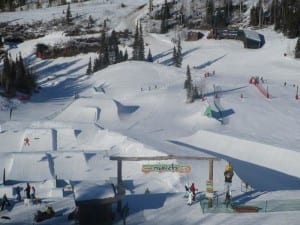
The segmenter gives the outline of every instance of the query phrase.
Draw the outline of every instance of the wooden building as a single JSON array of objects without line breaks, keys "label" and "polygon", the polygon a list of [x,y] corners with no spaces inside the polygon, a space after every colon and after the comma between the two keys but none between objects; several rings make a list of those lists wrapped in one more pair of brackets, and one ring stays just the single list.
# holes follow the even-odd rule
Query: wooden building
[{"label": "wooden building", "polygon": [[96,183],[90,182],[83,182],[76,185],[74,188],[75,205],[77,206],[77,214],[76,218],[80,225],[97,225],[106,224],[104,225],[112,224],[114,219],[113,204],[119,200],[119,197],[116,191],[115,185],[111,183],[101,182]]}]

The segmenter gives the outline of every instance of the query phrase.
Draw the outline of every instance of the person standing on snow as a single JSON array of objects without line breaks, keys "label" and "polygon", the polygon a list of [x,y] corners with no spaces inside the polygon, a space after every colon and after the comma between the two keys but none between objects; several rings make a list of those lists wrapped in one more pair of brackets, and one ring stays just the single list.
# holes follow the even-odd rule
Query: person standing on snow
[{"label": "person standing on snow", "polygon": [[191,187],[190,185],[190,190],[192,193],[192,200],[195,201],[196,191],[196,189],[194,183],[192,183]]},{"label": "person standing on snow", "polygon": [[18,185],[16,188],[16,196],[17,194],[16,198],[19,203],[21,200],[21,189]]},{"label": "person standing on snow", "polygon": [[187,183],[185,185],[185,197],[187,197],[189,193],[189,187]]},{"label": "person standing on snow", "polygon": [[231,204],[231,191],[227,190],[229,191],[226,192],[225,201],[226,208],[228,208],[229,204]]},{"label": "person standing on snow", "polygon": [[32,190],[31,199],[34,200],[35,200],[35,187],[33,185],[31,188]]},{"label": "person standing on snow", "polygon": [[27,185],[24,191],[26,192],[26,198],[29,199],[30,199],[30,192],[31,188],[29,183],[27,183]]},{"label": "person standing on snow", "polygon": [[188,196],[188,200],[187,204],[190,205],[192,205],[193,198],[193,194],[189,189]]},{"label": "person standing on snow", "polygon": [[10,202],[9,202],[7,197],[6,194],[7,193],[5,193],[2,198],[1,209],[2,212],[7,204],[7,206],[10,206]]}]

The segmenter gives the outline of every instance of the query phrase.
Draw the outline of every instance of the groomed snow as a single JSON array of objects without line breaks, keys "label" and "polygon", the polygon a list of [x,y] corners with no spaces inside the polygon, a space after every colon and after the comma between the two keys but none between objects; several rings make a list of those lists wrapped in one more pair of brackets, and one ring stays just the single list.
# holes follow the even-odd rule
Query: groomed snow
[{"label": "groomed snow", "polygon": [[[289,40],[268,28],[258,31],[265,36],[266,44],[260,49],[244,49],[240,41],[230,40],[209,40],[205,38],[194,42],[182,42],[183,64],[181,69],[170,65],[173,46],[172,39],[176,33],[164,35],[144,33],[146,52],[150,47],[155,63],[129,61],[111,66],[90,76],[85,75],[89,57],[95,58],[94,53],[74,57],[45,60],[36,59],[32,52],[36,43],[50,43],[67,40],[61,32],[50,33],[44,38],[24,42],[9,52],[14,55],[21,51],[24,59],[33,63],[39,76],[40,93],[35,93],[29,101],[7,100],[0,96],[0,144],[0,162],[6,172],[6,178],[13,186],[0,187],[1,192],[17,185],[24,187],[27,181],[33,182],[37,190],[37,195],[43,197],[43,204],[27,207],[17,202],[12,210],[2,213],[11,217],[11,224],[32,224],[34,212],[49,203],[64,216],[51,219],[52,224],[72,224],[66,217],[74,208],[73,196],[65,194],[64,199],[59,199],[63,186],[68,184],[89,183],[78,196],[99,197],[108,194],[103,192],[95,193],[96,186],[92,185],[100,181],[116,181],[118,162],[109,160],[109,156],[159,156],[163,155],[214,156],[221,160],[214,162],[214,189],[218,194],[221,202],[224,197],[224,167],[228,162],[232,163],[235,172],[231,189],[235,200],[240,201],[300,199],[300,187],[299,152],[300,130],[299,101],[295,100],[296,88],[299,84],[300,62],[290,56],[297,40]],[[123,176],[126,195],[124,202],[128,202],[130,209],[126,224],[205,224],[209,225],[220,224],[236,225],[241,224],[299,224],[300,215],[296,211],[246,214],[229,213],[205,214],[198,203],[188,207],[184,194],[184,184],[194,182],[200,192],[205,192],[208,175],[208,162],[193,160],[123,162]],[[114,0],[112,4],[104,4],[99,0],[72,6],[74,13],[90,15],[100,20],[109,15],[114,26],[135,28],[135,20],[147,12],[146,8],[135,10],[147,0],[134,1],[130,0],[122,1]],[[192,78],[196,83],[204,79],[204,73],[215,71],[215,75],[205,79],[206,101],[198,100],[191,104],[186,103],[186,92],[183,88],[187,64],[191,67]],[[58,7],[35,11],[0,14],[0,21],[5,21],[28,22],[42,14],[45,19],[49,15],[60,15],[63,7]],[[193,168],[190,174],[166,173],[141,173],[142,164],[175,163],[189,164]],[[266,99],[249,81],[251,76],[264,77],[263,87],[269,90],[272,98]],[[204,112],[209,103],[216,114],[219,108],[224,112],[223,124],[217,119],[204,116]],[[249,193],[240,192],[242,181],[247,182],[256,189]],[[218,92],[219,97],[215,106],[213,96],[214,87]],[[29,137],[30,146],[24,146],[24,137]],[[129,5],[118,12],[121,2]],[[9,106],[15,106],[10,119]],[[55,176],[59,187],[55,190]],[[78,93],[79,98],[74,100],[74,93]],[[144,194],[148,187],[150,194]],[[101,92],[95,90],[101,86]],[[0,173],[1,181],[4,174]]]}]

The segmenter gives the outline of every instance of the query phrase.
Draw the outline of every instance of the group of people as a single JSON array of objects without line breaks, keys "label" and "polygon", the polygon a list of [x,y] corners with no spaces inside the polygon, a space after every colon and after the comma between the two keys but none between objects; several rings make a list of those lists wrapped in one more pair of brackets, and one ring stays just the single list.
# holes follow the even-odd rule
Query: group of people
[{"label": "group of people", "polygon": [[26,194],[26,198],[29,199],[35,200],[33,199],[37,198],[35,196],[35,188],[34,186],[30,186],[30,185],[31,184],[27,183],[25,190],[24,190]]},{"label": "group of people", "polygon": [[[29,185],[31,184],[27,183],[25,188],[24,191],[27,199],[32,199],[30,200],[34,201],[36,200],[35,191],[35,187]],[[10,206],[11,204],[5,192],[3,196],[2,195],[1,207],[1,211],[3,211],[4,210],[6,206]],[[22,201],[21,191],[21,187],[19,186],[17,186],[15,190],[16,190],[16,199],[18,202]]]},{"label": "group of people", "polygon": [[185,189],[188,197],[188,201],[187,203],[188,205],[192,205],[192,202],[195,201],[196,195],[197,188],[196,190],[195,185],[193,182],[190,187],[188,184],[185,184]]}]

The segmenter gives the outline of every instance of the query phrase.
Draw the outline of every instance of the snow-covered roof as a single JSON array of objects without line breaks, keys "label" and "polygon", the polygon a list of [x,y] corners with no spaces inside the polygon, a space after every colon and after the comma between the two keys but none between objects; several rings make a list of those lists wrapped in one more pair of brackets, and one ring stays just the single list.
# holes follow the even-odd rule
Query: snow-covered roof
[{"label": "snow-covered roof", "polygon": [[261,39],[259,35],[260,34],[255,31],[249,30],[244,30],[244,33],[246,38],[254,40],[260,42],[261,40]]},{"label": "snow-covered roof", "polygon": [[74,189],[75,201],[80,202],[80,201],[97,200],[112,198],[116,197],[115,196],[113,185],[110,183],[106,183],[105,181],[101,182],[93,183],[95,182],[84,181],[74,186]]}]

